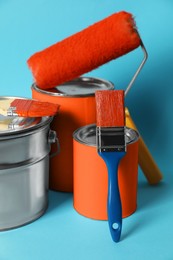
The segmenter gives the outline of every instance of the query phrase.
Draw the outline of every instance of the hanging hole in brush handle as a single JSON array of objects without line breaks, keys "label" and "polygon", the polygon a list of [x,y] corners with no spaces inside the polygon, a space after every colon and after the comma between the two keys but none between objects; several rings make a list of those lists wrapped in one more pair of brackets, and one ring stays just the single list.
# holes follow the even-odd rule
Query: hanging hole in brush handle
[{"label": "hanging hole in brush handle", "polygon": [[107,206],[108,222],[111,235],[114,242],[119,242],[121,234],[122,228],[122,211],[121,200],[119,191],[118,178],[118,166],[121,159],[125,154],[125,152],[103,152],[98,154],[102,157],[106,164],[108,171],[108,191]]},{"label": "hanging hole in brush handle", "polygon": [[51,158],[59,154],[60,152],[60,144],[56,134],[56,131],[50,130],[49,133],[48,137],[48,141],[50,145],[55,144],[56,144],[56,147],[55,152],[52,153],[48,156]]},{"label": "hanging hole in brush handle", "polygon": [[113,229],[117,230],[119,228],[119,224],[117,223],[113,223],[112,226]]}]

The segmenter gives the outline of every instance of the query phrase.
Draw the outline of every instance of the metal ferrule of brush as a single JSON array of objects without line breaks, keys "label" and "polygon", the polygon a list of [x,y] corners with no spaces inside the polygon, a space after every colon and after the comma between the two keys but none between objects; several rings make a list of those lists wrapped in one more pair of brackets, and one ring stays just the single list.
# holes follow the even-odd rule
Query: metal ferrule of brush
[{"label": "metal ferrule of brush", "polygon": [[126,144],[125,131],[125,127],[96,127],[96,139],[98,152],[126,152]]},{"label": "metal ferrule of brush", "polygon": [[15,116],[18,114],[14,111],[16,111],[16,107],[11,107],[9,108],[8,108],[7,112],[7,116]]}]

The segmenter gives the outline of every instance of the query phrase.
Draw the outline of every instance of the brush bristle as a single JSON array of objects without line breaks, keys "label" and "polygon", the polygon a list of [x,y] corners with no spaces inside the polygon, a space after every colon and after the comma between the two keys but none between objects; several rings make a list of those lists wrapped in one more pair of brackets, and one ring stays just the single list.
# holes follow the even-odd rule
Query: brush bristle
[{"label": "brush bristle", "polygon": [[95,97],[96,99],[96,118],[97,116],[96,122],[97,126],[102,127],[121,127],[125,126],[125,117],[124,98],[124,91],[122,90],[102,90],[100,91],[96,91]]},{"label": "brush bristle", "polygon": [[116,13],[73,35],[49,47],[42,51],[36,53],[29,58],[27,62],[29,67],[31,70],[35,81],[38,86],[43,89],[47,89],[52,88],[58,85],[71,80],[84,74],[111,60],[119,57],[133,50],[139,46],[141,42],[140,38],[136,30],[135,23],[132,14],[122,11],[123,12]]},{"label": "brush bristle", "polygon": [[59,106],[60,105],[47,102],[42,102],[34,100],[16,99],[11,103],[11,107],[16,107],[16,111],[15,112],[19,115],[17,116],[30,117],[38,117],[49,116],[53,116],[58,113],[59,107]]}]

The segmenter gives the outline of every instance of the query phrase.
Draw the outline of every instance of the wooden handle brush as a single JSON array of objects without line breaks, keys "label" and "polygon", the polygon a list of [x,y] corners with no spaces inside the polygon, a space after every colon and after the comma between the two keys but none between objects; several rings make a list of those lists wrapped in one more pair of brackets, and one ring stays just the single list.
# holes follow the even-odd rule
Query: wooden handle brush
[{"label": "wooden handle brush", "polygon": [[59,106],[60,105],[47,102],[42,102],[35,100],[24,99],[14,98],[5,98],[0,100],[0,114],[4,116],[12,116],[31,117],[38,117],[49,116],[53,116],[58,113],[59,107]]},{"label": "wooden handle brush", "polygon": [[96,126],[97,145],[98,153],[102,158],[105,162],[108,170],[108,191],[107,208],[109,228],[113,241],[118,242],[120,239],[122,227],[122,209],[118,181],[118,166],[120,161],[126,153],[125,126],[124,96],[124,91],[120,90],[105,90],[101,91],[96,91],[96,105],[97,127]]},{"label": "wooden handle brush", "polygon": [[32,55],[27,61],[28,65],[32,72],[35,81],[38,86],[43,89],[47,89],[52,88],[67,81],[71,80],[84,74],[113,59],[115,59],[133,50],[141,45],[141,40],[135,26],[135,23],[132,14],[122,11],[110,16],[71,36],[43,50]]},{"label": "wooden handle brush", "polygon": [[[140,134],[139,143],[139,159],[138,157],[139,164],[146,178],[151,185],[153,185],[157,184],[162,180],[163,176],[154,160],[145,143]],[[131,128],[137,130],[137,129],[134,122],[133,121],[127,108],[125,109],[126,121],[126,125]]]}]

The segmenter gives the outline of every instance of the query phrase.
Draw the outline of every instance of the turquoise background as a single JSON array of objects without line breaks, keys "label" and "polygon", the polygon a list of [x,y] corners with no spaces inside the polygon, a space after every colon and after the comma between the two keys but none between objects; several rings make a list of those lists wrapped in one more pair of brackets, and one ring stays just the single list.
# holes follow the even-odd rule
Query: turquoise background
[{"label": "turquoise background", "polygon": [[[164,180],[157,187],[149,186],[143,174],[139,168],[138,195],[138,209],[133,215],[123,220],[123,229],[121,242],[116,244],[111,241],[107,221],[94,221],[81,216],[73,209],[72,194],[49,191],[49,208],[45,215],[31,224],[18,229],[0,233],[0,260],[10,260],[14,259],[21,260],[73,259],[78,260],[92,259],[105,260],[118,259],[122,260],[141,259],[173,260],[173,249],[172,245],[173,229],[172,221],[173,217],[173,195],[172,158],[173,136],[172,132],[173,124],[172,114],[173,108],[173,5],[172,0],[147,0],[143,1],[135,0],[82,0],[70,0],[66,1],[60,0],[32,0],[28,1],[16,0],[0,0],[0,95],[31,97],[32,76],[26,64],[26,60],[35,52],[41,50],[66,37],[115,12],[125,10],[134,14],[139,32],[149,54],[148,61],[134,84],[126,99],[126,103],[137,126],[153,156],[164,176]],[[87,74],[89,76],[98,77],[112,81],[117,89],[125,89],[144,56],[140,48]]]}]

